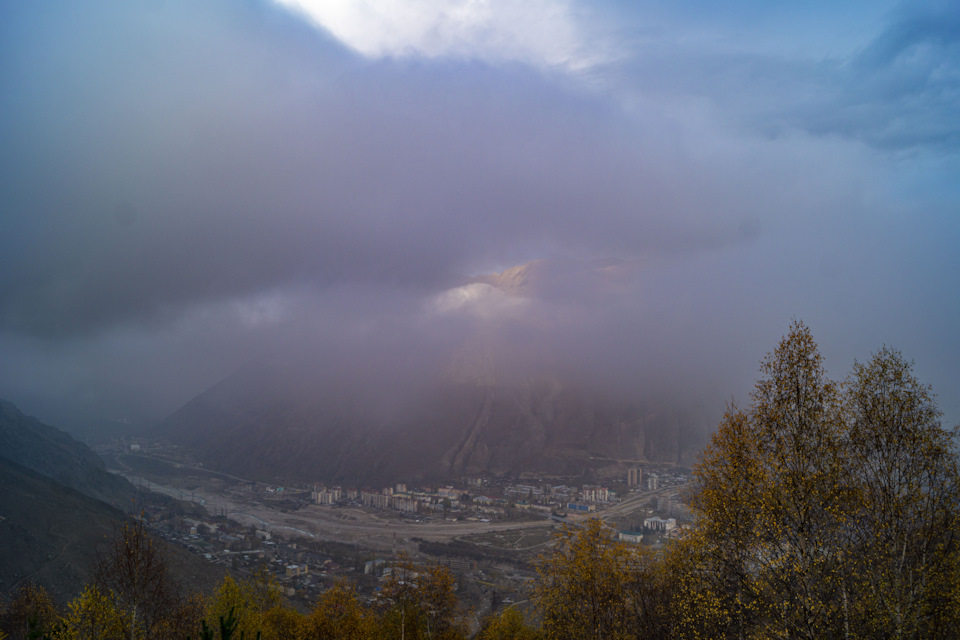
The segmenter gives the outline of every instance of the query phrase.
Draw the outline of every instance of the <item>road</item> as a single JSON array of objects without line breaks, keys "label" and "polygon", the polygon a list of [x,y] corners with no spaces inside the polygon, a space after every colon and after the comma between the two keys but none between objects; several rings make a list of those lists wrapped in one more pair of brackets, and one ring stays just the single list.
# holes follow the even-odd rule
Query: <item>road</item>
[{"label": "road", "polygon": [[178,499],[194,501],[204,506],[211,514],[221,514],[242,524],[265,530],[282,537],[302,536],[335,541],[360,543],[367,547],[390,549],[397,539],[416,537],[433,541],[444,541],[467,535],[519,529],[548,528],[557,524],[549,519],[527,522],[509,522],[441,521],[419,522],[382,515],[375,511],[353,507],[338,507],[309,505],[294,512],[284,512],[254,500],[242,500],[198,487],[190,492],[147,480],[139,476],[125,472],[121,474],[134,484]]},{"label": "road", "polygon": [[[463,536],[521,529],[540,529],[554,527],[558,523],[549,519],[520,522],[494,522],[433,520],[417,522],[407,518],[401,518],[391,512],[382,512],[354,507],[335,507],[323,505],[309,505],[293,512],[281,511],[263,503],[253,496],[248,499],[199,487],[189,492],[147,480],[128,471],[120,473],[134,484],[183,500],[190,500],[201,504],[212,514],[221,514],[242,524],[264,530],[281,537],[302,537],[361,544],[367,548],[390,549],[400,540],[416,537],[432,541],[447,541]],[[574,524],[587,518],[598,517],[606,521],[642,508],[656,492],[644,492],[632,495],[622,502],[595,513],[569,515],[566,521]]]}]

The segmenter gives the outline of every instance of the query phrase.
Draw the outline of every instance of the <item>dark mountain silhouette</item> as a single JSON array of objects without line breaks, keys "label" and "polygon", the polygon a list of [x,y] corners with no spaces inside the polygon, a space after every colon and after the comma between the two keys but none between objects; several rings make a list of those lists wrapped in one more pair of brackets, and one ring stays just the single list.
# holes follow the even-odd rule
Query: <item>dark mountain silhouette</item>
[{"label": "dark mountain silhouette", "polygon": [[[42,585],[59,601],[64,602],[76,596],[84,584],[92,580],[92,569],[99,549],[110,542],[116,529],[128,515],[125,511],[134,511],[154,503],[170,504],[175,501],[167,497],[140,493],[123,478],[107,472],[102,462],[91,450],[62,431],[23,414],[9,402],[0,401],[0,593],[7,593],[28,580]],[[168,564],[174,577],[195,588],[211,589],[223,575],[220,569],[183,549],[164,542]]]},{"label": "dark mountain silhouette", "polygon": [[92,580],[92,566],[98,546],[111,539],[114,528],[124,517],[123,512],[9,460],[0,458],[0,570],[0,592],[6,593],[25,581],[32,581],[44,586],[59,600],[69,599],[78,593],[84,584]]},{"label": "dark mountain silhouette", "polygon": [[42,423],[35,418],[25,415],[11,403],[0,400],[0,456],[91,497],[127,511],[132,509],[136,490],[127,480],[107,471],[103,462],[89,447],[57,428]]}]

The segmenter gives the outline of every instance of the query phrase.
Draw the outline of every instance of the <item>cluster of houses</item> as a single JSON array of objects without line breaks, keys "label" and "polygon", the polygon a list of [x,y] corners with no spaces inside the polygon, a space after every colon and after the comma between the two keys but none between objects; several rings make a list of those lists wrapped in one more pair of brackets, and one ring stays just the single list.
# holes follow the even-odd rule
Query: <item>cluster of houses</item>
[{"label": "cluster of houses", "polygon": [[394,487],[385,488],[378,492],[366,491],[336,487],[329,488],[317,486],[311,493],[311,499],[315,504],[330,505],[353,503],[372,508],[389,509],[409,513],[416,513],[424,511],[457,509],[461,507],[461,499],[467,492],[449,486],[441,488],[434,492],[428,489],[420,490],[409,490],[405,484],[399,483]]},{"label": "cluster of houses", "polygon": [[546,515],[559,509],[566,509],[574,511],[594,511],[597,506],[617,501],[616,493],[607,487],[596,485],[584,485],[578,488],[561,485],[508,484],[500,490],[501,496],[492,496],[473,493],[447,485],[433,490],[429,488],[409,489],[403,482],[376,492],[332,487],[316,486],[311,493],[311,502],[323,505],[356,504],[372,508],[389,509],[407,513],[426,513],[434,511],[468,511],[481,515],[503,515],[508,508],[541,512]]},{"label": "cluster of houses", "polygon": [[143,512],[148,524],[156,535],[180,545],[214,563],[244,571],[253,571],[263,566],[277,578],[277,588],[289,597],[302,590],[318,592],[331,577],[350,571],[352,567],[337,562],[331,557],[298,546],[297,542],[283,539],[274,539],[270,532],[245,526],[224,518],[206,519],[188,518],[169,515],[164,508],[151,507]]}]

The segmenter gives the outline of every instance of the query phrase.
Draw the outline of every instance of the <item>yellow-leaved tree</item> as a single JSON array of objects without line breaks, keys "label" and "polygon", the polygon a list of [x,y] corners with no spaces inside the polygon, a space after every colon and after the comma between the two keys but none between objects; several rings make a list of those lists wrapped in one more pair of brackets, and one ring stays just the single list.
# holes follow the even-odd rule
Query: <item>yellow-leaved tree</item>
[{"label": "yellow-leaved tree", "polygon": [[538,630],[525,624],[523,615],[515,606],[504,610],[486,620],[484,625],[478,635],[478,640],[539,640],[541,635]]},{"label": "yellow-leaved tree", "polygon": [[844,386],[827,377],[820,354],[808,328],[797,321],[773,353],[764,358],[749,409],[729,408],[694,470],[692,504],[699,526],[706,577],[715,582],[727,637],[853,638],[898,637],[940,637],[955,601],[956,549],[958,495],[956,433],[943,430],[929,388],[920,385],[899,353],[885,347],[866,365],[857,364]]},{"label": "yellow-leaved tree", "polygon": [[369,640],[377,637],[378,619],[372,610],[365,609],[357,598],[355,587],[345,582],[338,582],[324,593],[306,621],[307,636],[313,640]]},{"label": "yellow-leaved tree", "polygon": [[729,408],[695,470],[696,491],[693,506],[709,542],[713,543],[728,591],[731,617],[739,635],[759,625],[768,631],[798,638],[818,639],[837,631],[843,613],[842,575],[843,549],[840,538],[847,521],[848,487],[844,484],[845,464],[842,449],[845,436],[838,385],[826,376],[821,357],[808,328],[796,322],[773,354],[768,355],[761,364],[762,378],[757,382],[749,411]]},{"label": "yellow-leaved tree", "polygon": [[13,640],[18,640],[40,636],[51,631],[56,625],[58,614],[56,606],[46,589],[39,585],[27,582],[22,584],[12,593],[9,601],[4,605],[0,600],[0,635],[4,635]]},{"label": "yellow-leaved tree", "polygon": [[541,614],[543,636],[549,640],[572,639],[606,639],[633,638],[635,629],[634,607],[628,602],[635,573],[636,550],[613,538],[613,531],[598,519],[592,517],[579,526],[571,524],[564,525],[554,543],[551,551],[542,557],[537,567],[537,581],[534,593],[534,600]]},{"label": "yellow-leaved tree", "polygon": [[863,637],[946,637],[956,634],[958,511],[960,488],[957,459],[957,429],[947,431],[940,426],[941,413],[934,403],[932,391],[913,376],[911,364],[897,351],[885,346],[866,364],[856,363],[845,385],[845,406],[849,428],[846,452],[849,473],[846,481],[857,490],[849,512],[853,525],[847,528],[851,553],[850,592],[856,591],[849,628]]},{"label": "yellow-leaved tree", "polygon": [[96,585],[88,585],[81,594],[69,603],[55,636],[57,640],[84,640],[88,638],[98,638],[104,640],[124,640],[129,637],[130,625],[129,614],[118,607],[114,599],[102,593]]},{"label": "yellow-leaved tree", "polygon": [[279,637],[273,628],[278,623],[286,624],[286,616],[273,610],[284,609],[284,600],[275,577],[270,574],[265,567],[260,567],[249,579],[238,582],[228,575],[224,578],[215,592],[208,601],[204,617],[210,629],[218,629],[220,619],[233,619],[236,623],[233,637],[255,638],[258,632],[265,638]]},{"label": "yellow-leaved tree", "polygon": [[382,632],[385,638],[396,638],[400,640],[429,639],[457,640],[466,637],[461,622],[456,616],[457,601],[455,579],[446,566],[415,564],[405,554],[401,554],[382,590],[380,596],[386,606],[382,619]]}]

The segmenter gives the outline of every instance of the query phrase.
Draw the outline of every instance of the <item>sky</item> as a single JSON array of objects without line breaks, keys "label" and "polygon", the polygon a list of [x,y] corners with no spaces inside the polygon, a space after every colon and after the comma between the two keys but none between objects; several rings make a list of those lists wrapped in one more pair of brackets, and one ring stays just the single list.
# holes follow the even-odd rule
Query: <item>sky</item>
[{"label": "sky", "polygon": [[[948,424],[960,422],[960,17],[951,2],[770,2],[511,0],[88,0],[77,2],[11,0],[0,5],[0,396],[68,430],[101,420],[142,424],[160,419],[237,369],[266,358],[309,357],[326,376],[348,362],[361,362],[387,380],[420,375],[483,342],[516,367],[562,364],[630,393],[668,392],[716,407],[747,400],[761,360],[798,319],[810,326],[831,375],[840,378],[884,344],[901,350],[922,382],[932,385]],[[539,260],[539,286],[507,294],[475,278]]]}]

